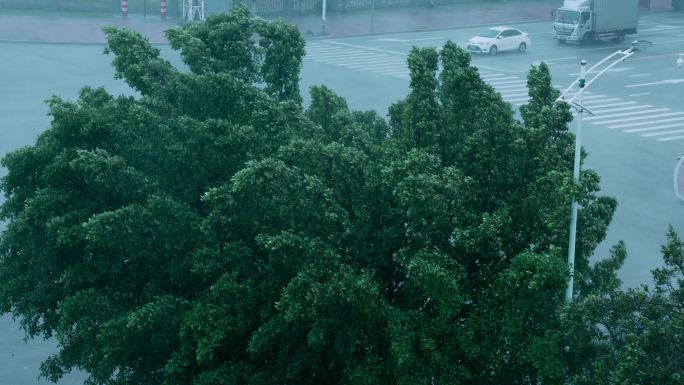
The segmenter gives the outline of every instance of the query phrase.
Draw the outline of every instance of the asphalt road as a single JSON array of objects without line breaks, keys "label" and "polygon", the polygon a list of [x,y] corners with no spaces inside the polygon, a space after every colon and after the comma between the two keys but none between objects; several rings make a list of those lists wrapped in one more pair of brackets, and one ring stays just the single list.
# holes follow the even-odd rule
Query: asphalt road
[{"label": "asphalt road", "polygon": [[[592,85],[585,104],[596,113],[598,118],[585,122],[582,142],[589,154],[586,164],[601,174],[603,192],[619,199],[619,206],[607,239],[597,250],[596,259],[603,258],[611,245],[622,239],[627,243],[630,256],[620,274],[628,286],[650,282],[650,269],[661,264],[660,249],[668,222],[684,235],[683,204],[673,195],[671,178],[676,156],[684,151],[684,69],[675,68],[676,53],[684,50],[684,17],[664,12],[642,16],[639,38],[655,42],[654,46],[625,62]],[[115,94],[132,92],[122,81],[114,80],[109,57],[102,55],[102,45],[82,45],[0,44],[3,59],[0,63],[0,155],[29,144],[50,124],[44,100],[55,94],[73,101],[82,85],[103,86]],[[408,90],[408,72],[404,61],[411,46],[438,46],[450,39],[462,45],[480,29],[455,29],[431,32],[392,34],[309,41],[302,77],[302,91],[314,84],[324,84],[346,98],[353,109],[374,109],[384,114],[390,104],[404,97]],[[620,47],[609,43],[586,47],[557,44],[550,36],[550,23],[516,24],[531,35],[533,44],[526,54],[502,53],[495,57],[476,57],[472,60],[480,69],[482,75],[514,105],[525,102],[525,79],[529,66],[543,60],[549,64],[556,84],[564,88],[577,76],[579,59],[585,59],[591,65]],[[31,385],[48,382],[38,379],[39,363],[55,351],[55,341],[22,341],[24,335],[9,317],[0,318],[0,384]],[[59,383],[66,385],[81,384],[85,376],[75,372]],[[177,64],[179,59],[163,46],[163,54]]]},{"label": "asphalt road", "polygon": [[[552,38],[550,22],[511,25],[531,34],[532,46],[526,53],[503,52],[495,56],[475,56],[472,63],[479,67],[481,75],[515,107],[527,101],[526,75],[531,65],[544,61],[549,65],[555,85],[564,90],[579,74],[579,61],[587,60],[587,68],[636,39],[647,40],[655,44],[630,58],[602,76],[588,88],[584,103],[597,116],[584,118],[583,145],[589,155],[584,166],[597,170],[601,177],[603,194],[616,197],[619,205],[606,239],[596,250],[594,260],[605,258],[611,246],[622,240],[626,242],[629,256],[620,274],[626,286],[634,286],[650,282],[652,269],[662,264],[660,250],[669,223],[684,236],[684,204],[677,199],[673,191],[672,175],[677,155],[684,152],[684,71],[675,65],[678,52],[684,52],[684,16],[671,13],[656,13],[642,16],[638,35],[628,36],[624,43],[600,42],[591,46],[561,45]],[[324,84],[346,98],[353,109],[373,109],[386,113],[388,106],[406,95],[408,88],[408,72],[405,61],[411,47],[441,46],[448,39],[464,47],[468,39],[484,28],[465,28],[427,32],[377,35],[348,38],[312,40],[308,43],[302,82],[303,88],[316,84]]]}]

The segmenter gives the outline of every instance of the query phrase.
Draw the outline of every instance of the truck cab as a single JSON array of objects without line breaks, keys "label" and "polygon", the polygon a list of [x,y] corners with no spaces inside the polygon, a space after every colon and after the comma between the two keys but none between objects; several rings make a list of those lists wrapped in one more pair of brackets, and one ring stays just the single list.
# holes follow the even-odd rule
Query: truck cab
[{"label": "truck cab", "polygon": [[563,8],[555,9],[553,15],[553,37],[561,42],[570,41],[582,42],[586,40],[591,36],[593,20],[592,12],[588,7],[580,8]]}]

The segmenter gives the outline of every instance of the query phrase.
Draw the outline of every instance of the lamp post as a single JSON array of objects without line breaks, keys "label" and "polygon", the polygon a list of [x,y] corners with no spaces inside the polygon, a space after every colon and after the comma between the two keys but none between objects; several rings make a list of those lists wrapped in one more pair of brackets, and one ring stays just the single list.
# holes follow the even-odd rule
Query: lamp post
[{"label": "lamp post", "polygon": [[[585,59],[580,62],[581,69],[579,77],[564,90],[555,102],[563,101],[566,94],[577,84],[580,89],[566,102],[578,112],[576,133],[575,138],[575,147],[573,173],[574,182],[578,184],[580,175],[581,141],[582,121],[584,112],[594,115],[590,110],[583,106],[583,96],[585,91],[594,81],[613,67],[628,58],[641,49],[645,48],[653,44],[644,40],[633,41],[630,47],[616,51],[593,66],[589,70],[585,70],[586,64]],[[569,233],[568,258],[568,266],[570,274],[568,280],[565,296],[566,301],[571,301],[573,296],[575,256],[578,203],[573,196],[571,207],[571,215]],[[588,82],[586,78],[588,74],[592,74],[595,70],[599,71]]]},{"label": "lamp post", "polygon": [[325,35],[326,33],[326,16],[327,0],[322,0],[322,14],[321,16],[322,18],[321,35]]},{"label": "lamp post", "polygon": [[[584,108],[582,106],[584,93],[582,91],[585,86],[586,80],[586,61],[581,59],[580,66],[580,77],[578,83],[580,90],[578,104],[580,107],[578,110],[574,158],[573,177],[575,183],[579,183],[581,150],[581,137]],[[575,255],[576,237],[577,217],[578,205],[577,200],[573,198],[571,206],[571,215],[569,235],[568,258],[568,265],[570,274],[566,290],[566,301],[572,300],[574,280],[574,269]]]}]

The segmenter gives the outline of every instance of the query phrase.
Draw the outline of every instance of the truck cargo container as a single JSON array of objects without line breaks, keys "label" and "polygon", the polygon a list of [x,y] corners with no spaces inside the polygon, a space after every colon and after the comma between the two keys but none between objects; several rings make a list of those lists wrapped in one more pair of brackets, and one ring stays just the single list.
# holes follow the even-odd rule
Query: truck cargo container
[{"label": "truck cargo container", "polygon": [[563,6],[553,11],[553,37],[562,43],[568,41],[583,43],[588,43],[598,39],[609,38],[616,42],[624,40],[625,35],[637,33],[639,18],[639,0],[565,0]]}]

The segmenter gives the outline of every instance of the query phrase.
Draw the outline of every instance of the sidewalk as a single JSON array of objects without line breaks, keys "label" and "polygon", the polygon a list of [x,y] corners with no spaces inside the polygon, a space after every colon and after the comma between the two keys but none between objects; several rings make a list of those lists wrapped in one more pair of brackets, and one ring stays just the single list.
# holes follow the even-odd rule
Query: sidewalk
[{"label": "sidewalk", "polygon": [[[386,8],[373,11],[356,11],[332,13],[328,14],[325,27],[325,35],[322,35],[323,25],[320,15],[311,14],[283,17],[282,19],[297,26],[305,38],[350,36],[366,34],[440,29],[485,25],[550,20],[552,10],[562,4],[562,0],[509,0],[505,2],[468,3],[429,7]],[[0,15],[0,41],[11,42],[94,44],[105,44],[105,36],[101,29],[106,25],[124,26],[140,32],[154,43],[160,44],[167,43],[162,31],[179,25],[179,20],[175,19],[162,20],[158,17],[144,17],[137,15],[129,15],[127,19],[116,15],[109,18],[97,18],[66,16]],[[651,0],[651,11],[671,11],[670,0]]]}]

